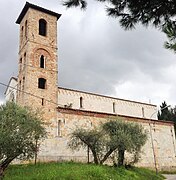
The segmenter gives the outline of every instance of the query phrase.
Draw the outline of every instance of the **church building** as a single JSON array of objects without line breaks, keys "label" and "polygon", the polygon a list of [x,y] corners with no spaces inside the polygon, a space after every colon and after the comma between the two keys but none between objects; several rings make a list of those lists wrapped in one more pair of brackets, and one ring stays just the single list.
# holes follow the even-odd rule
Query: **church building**
[{"label": "church building", "polygon": [[140,162],[136,165],[140,166],[161,169],[176,168],[176,147],[174,126],[173,122],[165,121],[161,121],[157,119],[157,107],[156,105],[122,99],[93,93],[70,89],[62,87],[58,87],[58,63],[57,40],[57,23],[62,15],[27,2],[18,17],[16,22],[19,26],[20,38],[19,47],[18,70],[18,76],[11,78],[5,93],[6,101],[14,101],[20,105],[25,106],[30,106],[41,111],[45,122],[47,122],[47,128],[48,136],[40,148],[39,153],[38,160],[43,161],[61,161],[66,160],[87,161],[87,151],[82,150],[77,152],[72,152],[68,147],[69,137],[70,133],[78,127],[82,127],[90,129],[96,127],[99,123],[104,122],[111,118],[117,118],[126,121],[140,123],[148,132],[148,138],[147,142],[143,148],[143,153]]}]

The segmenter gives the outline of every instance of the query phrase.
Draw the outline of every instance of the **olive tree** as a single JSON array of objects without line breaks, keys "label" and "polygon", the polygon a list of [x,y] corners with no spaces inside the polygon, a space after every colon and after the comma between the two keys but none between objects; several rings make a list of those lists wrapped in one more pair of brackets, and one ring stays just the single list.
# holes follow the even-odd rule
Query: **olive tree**
[{"label": "olive tree", "polygon": [[71,135],[69,146],[71,148],[74,150],[78,150],[81,148],[90,148],[91,151],[94,159],[94,163],[97,164],[103,164],[113,152],[118,152],[118,166],[124,165],[125,152],[130,152],[133,156],[132,161],[130,162],[136,163],[139,158],[142,146],[144,145],[147,139],[147,133],[143,128],[142,126],[136,123],[129,123],[115,119],[117,120],[112,120],[108,121],[105,123],[100,125],[100,126],[90,130],[81,128],[77,128]]},{"label": "olive tree", "polygon": [[94,159],[94,163],[97,164],[101,163],[100,162],[100,159],[102,152],[104,149],[105,144],[103,131],[97,128],[95,129],[89,130],[81,128],[77,128],[71,135],[70,141],[69,143],[69,147],[74,150],[80,150],[78,149],[82,148],[86,149],[87,147],[90,148],[91,151]]},{"label": "olive tree", "polygon": [[117,156],[118,162],[118,166],[120,166],[124,165],[125,156],[125,152],[127,152],[133,155],[131,163],[136,163],[139,159],[141,151],[142,146],[145,145],[147,138],[147,132],[143,129],[142,125],[140,125],[136,123],[129,123],[121,121],[110,121],[104,124],[103,125],[103,129],[106,131],[110,138],[110,142],[111,146],[115,146],[117,150],[118,158]]},{"label": "olive tree", "polygon": [[35,155],[37,147],[36,146],[36,142],[40,142],[46,135],[46,133],[45,128],[44,128],[40,117],[37,113],[32,111],[27,108],[20,107],[20,106],[14,103],[9,102],[4,105],[0,105],[0,180],[3,176],[4,172],[10,163],[15,159],[23,160],[27,160]]}]

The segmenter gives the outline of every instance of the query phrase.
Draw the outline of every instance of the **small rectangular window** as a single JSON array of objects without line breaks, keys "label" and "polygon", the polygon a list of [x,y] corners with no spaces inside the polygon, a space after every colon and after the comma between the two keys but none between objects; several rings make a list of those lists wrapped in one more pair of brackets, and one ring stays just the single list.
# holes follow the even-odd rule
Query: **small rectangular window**
[{"label": "small rectangular window", "polygon": [[39,78],[38,81],[38,88],[43,89],[47,88],[46,87],[46,79],[42,78]]},{"label": "small rectangular window", "polygon": [[44,98],[42,98],[42,106],[44,106]]},{"label": "small rectangular window", "polygon": [[116,112],[115,107],[115,102],[113,102],[113,113],[115,113]]},{"label": "small rectangular window", "polygon": [[57,134],[60,138],[62,134],[61,133],[61,120],[58,120],[58,129]]},{"label": "small rectangular window", "polygon": [[23,79],[22,90],[24,90],[25,78],[24,76]]},{"label": "small rectangular window", "polygon": [[84,98],[80,97],[80,108],[83,108],[83,99]]},{"label": "small rectangular window", "polygon": [[145,117],[144,111],[144,107],[142,107],[142,117]]}]

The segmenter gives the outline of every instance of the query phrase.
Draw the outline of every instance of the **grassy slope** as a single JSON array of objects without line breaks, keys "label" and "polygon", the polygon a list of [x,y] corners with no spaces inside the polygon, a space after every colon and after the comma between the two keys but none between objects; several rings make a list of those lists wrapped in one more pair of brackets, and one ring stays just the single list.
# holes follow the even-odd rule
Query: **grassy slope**
[{"label": "grassy slope", "polygon": [[129,170],[127,170],[123,168],[116,168],[105,166],[99,166],[87,164],[73,163],[48,163],[44,164],[37,164],[36,166],[31,164],[27,165],[14,165],[10,166],[5,175],[5,180],[52,180],[105,180],[134,180],[150,180],[165,179],[160,175],[156,176],[154,172],[146,169],[140,168],[133,168]]}]

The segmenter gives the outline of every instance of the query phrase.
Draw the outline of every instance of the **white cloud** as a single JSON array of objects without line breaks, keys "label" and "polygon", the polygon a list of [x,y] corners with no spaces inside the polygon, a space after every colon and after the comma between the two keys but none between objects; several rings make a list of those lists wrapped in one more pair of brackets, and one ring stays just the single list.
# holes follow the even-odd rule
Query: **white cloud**
[{"label": "white cloud", "polygon": [[[32,0],[30,2],[63,14],[58,22],[59,72],[59,86],[61,86],[94,92],[104,94],[117,96],[119,98],[130,99],[140,101],[151,102],[155,104],[160,104],[164,100],[169,103],[176,104],[175,84],[176,68],[176,62],[174,54],[163,48],[163,44],[165,40],[165,36],[157,30],[153,28],[146,29],[140,26],[132,31],[125,31],[120,27],[117,19],[110,18],[106,16],[104,6],[92,1],[89,4],[87,11],[81,11],[78,9],[66,9],[60,5],[60,1],[54,0],[47,1],[37,0]],[[17,76],[18,47],[18,26],[15,22],[25,3],[25,0],[16,1],[12,0],[0,1],[0,15],[1,31],[3,35],[0,39],[0,81],[7,84],[11,76]],[[0,99],[2,99],[5,88],[0,85]],[[8,11],[11,6],[15,7]]]},{"label": "white cloud", "polygon": [[5,102],[0,100],[0,105],[5,104],[3,103]]}]

